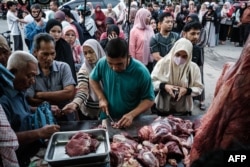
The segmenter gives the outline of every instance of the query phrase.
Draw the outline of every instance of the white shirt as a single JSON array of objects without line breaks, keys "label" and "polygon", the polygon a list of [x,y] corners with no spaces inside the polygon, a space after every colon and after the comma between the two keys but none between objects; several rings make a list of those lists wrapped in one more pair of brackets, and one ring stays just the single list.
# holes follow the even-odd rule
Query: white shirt
[{"label": "white shirt", "polygon": [[34,19],[31,14],[29,14],[24,17],[24,21],[28,22],[27,23],[27,24],[33,22],[34,20]]},{"label": "white shirt", "polygon": [[13,35],[19,35],[21,34],[18,24],[18,20],[17,22],[18,18],[14,13],[8,10],[7,15],[7,21],[8,27],[11,32],[10,34]]}]

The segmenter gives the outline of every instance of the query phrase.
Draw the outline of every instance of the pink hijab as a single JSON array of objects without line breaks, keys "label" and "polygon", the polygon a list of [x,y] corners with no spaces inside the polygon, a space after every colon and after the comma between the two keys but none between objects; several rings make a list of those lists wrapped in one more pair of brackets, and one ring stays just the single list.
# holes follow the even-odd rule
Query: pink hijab
[{"label": "pink hijab", "polygon": [[145,37],[146,39],[144,41],[144,55],[147,56],[148,56],[149,62],[152,62],[152,58],[149,47],[150,43],[149,42],[151,38],[154,34],[154,32],[151,26],[146,24],[146,18],[149,16],[151,16],[151,13],[146,9],[142,8],[138,10],[136,14],[134,23],[134,27],[145,31]]}]

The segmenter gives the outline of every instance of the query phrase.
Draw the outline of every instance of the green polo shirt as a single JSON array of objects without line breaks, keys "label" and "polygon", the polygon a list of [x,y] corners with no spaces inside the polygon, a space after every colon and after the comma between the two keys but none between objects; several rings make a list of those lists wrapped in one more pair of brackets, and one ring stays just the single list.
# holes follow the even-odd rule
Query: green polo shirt
[{"label": "green polo shirt", "polygon": [[[132,58],[131,59],[130,63],[126,69],[122,72],[116,72],[112,70],[109,66],[107,62],[106,56],[99,60],[96,66],[91,73],[90,78],[98,82],[102,81],[104,94],[108,101],[109,105],[109,111],[111,116],[115,118],[121,118],[124,114],[128,113],[132,110],[138,106],[141,101],[147,99],[153,101],[155,96],[154,95],[153,87],[149,72],[144,65],[140,62]],[[101,111],[101,118],[105,118],[105,114]]]}]

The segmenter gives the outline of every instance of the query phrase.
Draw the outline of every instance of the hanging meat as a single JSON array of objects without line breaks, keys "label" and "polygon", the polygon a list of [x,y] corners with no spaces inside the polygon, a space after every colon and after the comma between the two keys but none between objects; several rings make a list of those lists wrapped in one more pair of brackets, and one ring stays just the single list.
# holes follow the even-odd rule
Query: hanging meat
[{"label": "hanging meat", "polygon": [[65,146],[66,152],[70,157],[75,156],[79,156],[91,153],[92,152],[96,151],[98,146],[99,146],[100,142],[98,140],[91,138],[90,134],[82,132],[78,132],[73,136]]},{"label": "hanging meat", "polygon": [[203,154],[210,151],[218,149],[229,149],[234,143],[236,141],[242,145],[250,145],[249,135],[250,137],[250,125],[249,127],[250,117],[249,111],[250,103],[250,46],[250,38],[248,38],[240,57],[236,63],[227,63],[224,67],[221,75],[218,80],[216,85],[215,94],[212,102],[208,110],[202,119],[200,128],[198,130],[195,136],[194,143],[192,147],[190,156],[191,158],[191,162],[199,158]]}]

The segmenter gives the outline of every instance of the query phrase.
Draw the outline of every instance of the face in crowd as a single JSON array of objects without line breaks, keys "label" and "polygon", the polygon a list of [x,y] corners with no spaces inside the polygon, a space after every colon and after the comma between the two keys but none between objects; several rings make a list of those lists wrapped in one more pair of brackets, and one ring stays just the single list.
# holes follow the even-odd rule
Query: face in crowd
[{"label": "face in crowd", "polygon": [[151,19],[150,22],[150,24],[154,31],[157,27],[156,22],[156,20],[155,19]]},{"label": "face in crowd", "polygon": [[42,13],[41,9],[32,8],[31,10],[31,14],[34,19],[34,20],[39,21],[40,21],[42,17]]},{"label": "face in crowd", "polygon": [[73,45],[74,44],[76,39],[76,35],[74,31],[72,30],[70,30],[65,33],[65,38],[64,39],[71,45]]},{"label": "face in crowd", "polygon": [[49,34],[54,38],[55,42],[59,40],[61,38],[62,34],[62,30],[60,26],[54,25],[56,26],[54,26],[50,29]]},{"label": "face in crowd", "polygon": [[34,53],[34,55],[37,59],[40,67],[44,69],[48,69],[50,68],[52,64],[54,59],[55,59],[56,55],[55,45],[53,41],[48,42],[42,41],[40,42],[40,46],[39,50],[35,50]]},{"label": "face in crowd", "polygon": [[164,17],[163,21],[160,23],[160,28],[166,33],[170,32],[170,30],[171,32],[173,27],[174,21],[173,17],[169,16],[171,17]]},{"label": "face in crowd", "polygon": [[116,72],[124,72],[122,71],[126,70],[127,66],[128,63],[130,59],[129,59],[126,57],[112,58],[108,56],[107,57],[107,62],[111,69]]},{"label": "face in crowd", "polygon": [[87,60],[89,64],[92,65],[96,64],[97,60],[97,57],[95,52],[91,47],[87,46],[83,46],[83,52],[85,59],[86,62]]},{"label": "face in crowd", "polygon": [[174,62],[177,66],[184,65],[187,61],[187,59],[188,57],[186,52],[181,50],[182,51],[177,52],[174,56],[173,60]]}]

